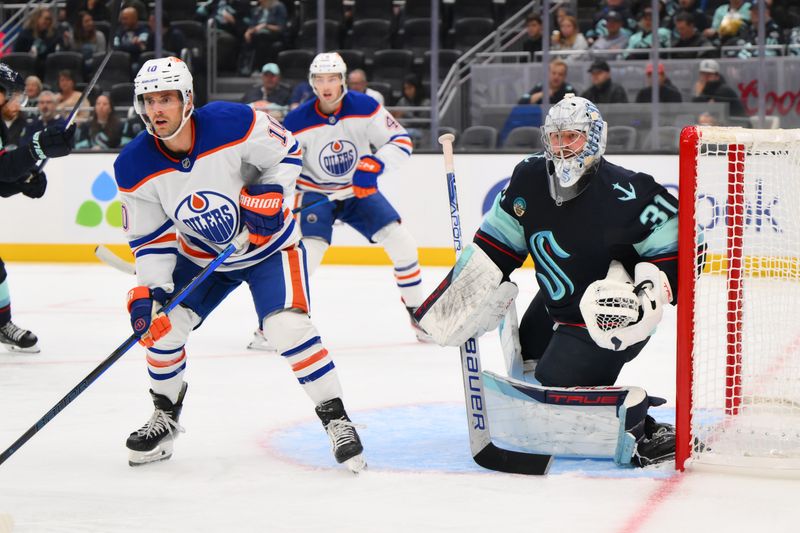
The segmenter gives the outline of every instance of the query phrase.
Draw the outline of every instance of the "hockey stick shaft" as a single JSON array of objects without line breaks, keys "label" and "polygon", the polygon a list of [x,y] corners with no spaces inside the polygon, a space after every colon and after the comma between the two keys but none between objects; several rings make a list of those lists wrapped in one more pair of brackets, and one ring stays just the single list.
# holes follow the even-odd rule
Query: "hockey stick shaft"
[{"label": "hockey stick shaft", "polygon": [[102,262],[124,273],[132,275],[136,274],[135,265],[121,258],[104,245],[98,245],[95,249],[95,256]]},{"label": "hockey stick shaft", "polygon": [[[90,81],[82,92],[78,100],[73,107],[66,122],[65,129],[69,128],[75,121],[78,112],[91,91],[92,91],[100,77],[114,50],[110,43],[108,43],[108,48],[101,62]],[[110,37],[114,35],[118,25],[119,13],[122,2],[121,0],[115,0],[112,4],[110,16],[111,25],[109,32]],[[42,170],[50,159],[46,158],[38,164],[38,170]]]},{"label": "hockey stick shaft", "polygon": [[[133,334],[127,339],[78,384],[72,389],[8,448],[0,456],[0,465],[4,462],[74,400],[132,347],[139,341],[139,335]],[[232,254],[247,242],[248,236],[246,231],[238,236],[224,249],[183,288],[178,292],[162,307],[161,311],[167,314],[180,304],[198,285],[204,281]]]},{"label": "hockey stick shaft", "polygon": [[349,198],[353,196],[353,192],[352,187],[347,187],[347,188],[337,191],[325,197],[308,204],[298,206],[292,210],[292,214],[296,214],[306,210],[326,203]]},{"label": "hockey stick shaft", "polygon": [[[504,472],[525,474],[544,475],[549,469],[552,459],[551,455],[532,454],[501,449],[492,443],[481,368],[479,345],[476,338],[470,338],[460,347],[461,363],[466,405],[471,452],[476,463],[485,468]],[[453,146],[454,136],[450,134],[445,134],[438,138],[443,150],[451,215],[451,226],[454,250],[458,259],[463,249],[463,245],[454,168]]]}]

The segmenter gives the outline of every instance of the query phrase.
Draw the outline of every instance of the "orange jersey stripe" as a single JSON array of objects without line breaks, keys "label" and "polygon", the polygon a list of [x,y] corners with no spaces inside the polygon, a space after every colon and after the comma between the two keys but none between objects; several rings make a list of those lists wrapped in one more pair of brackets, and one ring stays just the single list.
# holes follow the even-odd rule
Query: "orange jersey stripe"
[{"label": "orange jersey stripe", "polygon": [[159,361],[154,359],[148,354],[146,358],[148,365],[158,368],[163,368],[171,366],[180,363],[186,356],[186,352],[183,348],[179,357],[169,361]]},{"label": "orange jersey stripe", "polygon": [[303,272],[300,263],[299,253],[294,245],[286,250],[290,272],[290,277],[292,289],[292,308],[298,309],[308,313],[308,305],[303,288]]},{"label": "orange jersey stripe", "polygon": [[409,274],[401,276],[395,274],[396,279],[399,280],[403,280],[411,278],[420,275],[420,269],[417,269],[417,270]]},{"label": "orange jersey stripe", "polygon": [[189,247],[188,243],[182,238],[179,238],[178,240],[182,248],[187,254],[200,259],[213,259],[217,256],[200,251],[199,251]]},{"label": "orange jersey stripe", "polygon": [[142,245],[133,250],[134,255],[136,253],[144,247],[164,242],[177,241],[176,233],[169,233],[149,242]]},{"label": "orange jersey stripe", "polygon": [[305,368],[315,363],[324,358],[328,355],[327,349],[323,348],[318,352],[307,358],[293,365],[292,366],[292,371],[296,372]]}]

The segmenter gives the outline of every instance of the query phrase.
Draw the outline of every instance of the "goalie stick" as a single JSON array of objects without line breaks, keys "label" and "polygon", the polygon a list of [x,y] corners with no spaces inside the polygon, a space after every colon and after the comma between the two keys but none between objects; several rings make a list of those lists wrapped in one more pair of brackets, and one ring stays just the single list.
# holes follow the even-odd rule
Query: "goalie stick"
[{"label": "goalie stick", "polygon": [[[478,340],[470,337],[460,348],[461,363],[466,405],[471,452],[476,463],[487,469],[510,473],[541,475],[547,474],[553,459],[551,455],[520,452],[499,448],[492,442],[489,421],[487,414],[484,388],[482,378]],[[454,169],[453,143],[454,134],[444,134],[438,138],[443,150],[451,215],[451,225],[454,249],[457,257],[461,255],[462,247],[461,230]]]},{"label": "goalie stick", "polygon": [[[104,245],[96,245],[94,252],[96,257],[102,262],[124,273],[135,276],[136,272],[134,263],[124,260]],[[326,197],[308,204],[299,206],[292,210],[292,214],[296,214],[308,209],[322,204],[331,201],[343,200],[353,196],[352,187],[347,187]]]},{"label": "goalie stick", "polygon": [[[74,387],[32,426],[0,455],[0,465],[3,463],[95,381],[131,348],[136,344],[140,336],[134,333],[126,340],[80,382]],[[231,255],[238,249],[247,243],[249,235],[246,230],[241,233],[190,281],[186,286],[179,291],[161,308],[161,312],[168,313],[176,307],[201,283],[209,276]]]}]

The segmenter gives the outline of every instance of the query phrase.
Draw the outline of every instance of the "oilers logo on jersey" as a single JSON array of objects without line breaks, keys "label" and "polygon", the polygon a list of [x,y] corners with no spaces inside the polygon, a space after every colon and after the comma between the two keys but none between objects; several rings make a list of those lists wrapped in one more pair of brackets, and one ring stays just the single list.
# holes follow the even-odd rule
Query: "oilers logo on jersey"
[{"label": "oilers logo on jersey", "polygon": [[186,197],[180,202],[175,212],[175,218],[207,240],[217,244],[226,244],[237,234],[239,225],[238,218],[238,208],[236,202],[224,195],[214,191],[197,191]]},{"label": "oilers logo on jersey", "polygon": [[348,174],[354,167],[358,158],[357,155],[357,150],[354,144],[347,140],[333,140],[322,148],[319,154],[319,163],[321,168],[327,173],[332,176],[342,176]]}]

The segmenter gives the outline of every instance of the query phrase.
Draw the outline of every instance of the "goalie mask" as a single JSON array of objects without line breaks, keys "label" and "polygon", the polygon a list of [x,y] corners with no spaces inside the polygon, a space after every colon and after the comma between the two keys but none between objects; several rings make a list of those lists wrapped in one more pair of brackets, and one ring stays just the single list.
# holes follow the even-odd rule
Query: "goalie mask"
[{"label": "goalie mask", "polygon": [[585,189],[590,178],[590,170],[599,163],[606,147],[607,125],[603,120],[597,107],[589,100],[569,93],[549,110],[542,131],[542,138],[547,166],[550,194],[557,204],[574,199]]},{"label": "goalie mask", "polygon": [[320,98],[320,96],[314,83],[314,78],[316,75],[329,74],[335,74],[340,76],[341,80],[342,93],[332,104],[336,104],[342,99],[347,92],[346,77],[347,68],[343,59],[339,54],[335,53],[320,53],[315,57],[310,66],[308,80],[315,95]]},{"label": "goalie mask", "polygon": [[0,84],[5,94],[7,101],[17,100],[22,108],[27,104],[28,99],[25,90],[25,84],[21,75],[4,63],[0,63]]},{"label": "goalie mask", "polygon": [[[140,69],[134,80],[134,109],[144,123],[149,134],[163,141],[169,140],[176,136],[183,128],[187,122],[193,110],[193,78],[186,64],[178,58],[174,57],[147,60]],[[177,90],[183,104],[181,123],[173,133],[165,137],[157,135],[145,109],[144,96],[148,93],[166,91]]]}]

